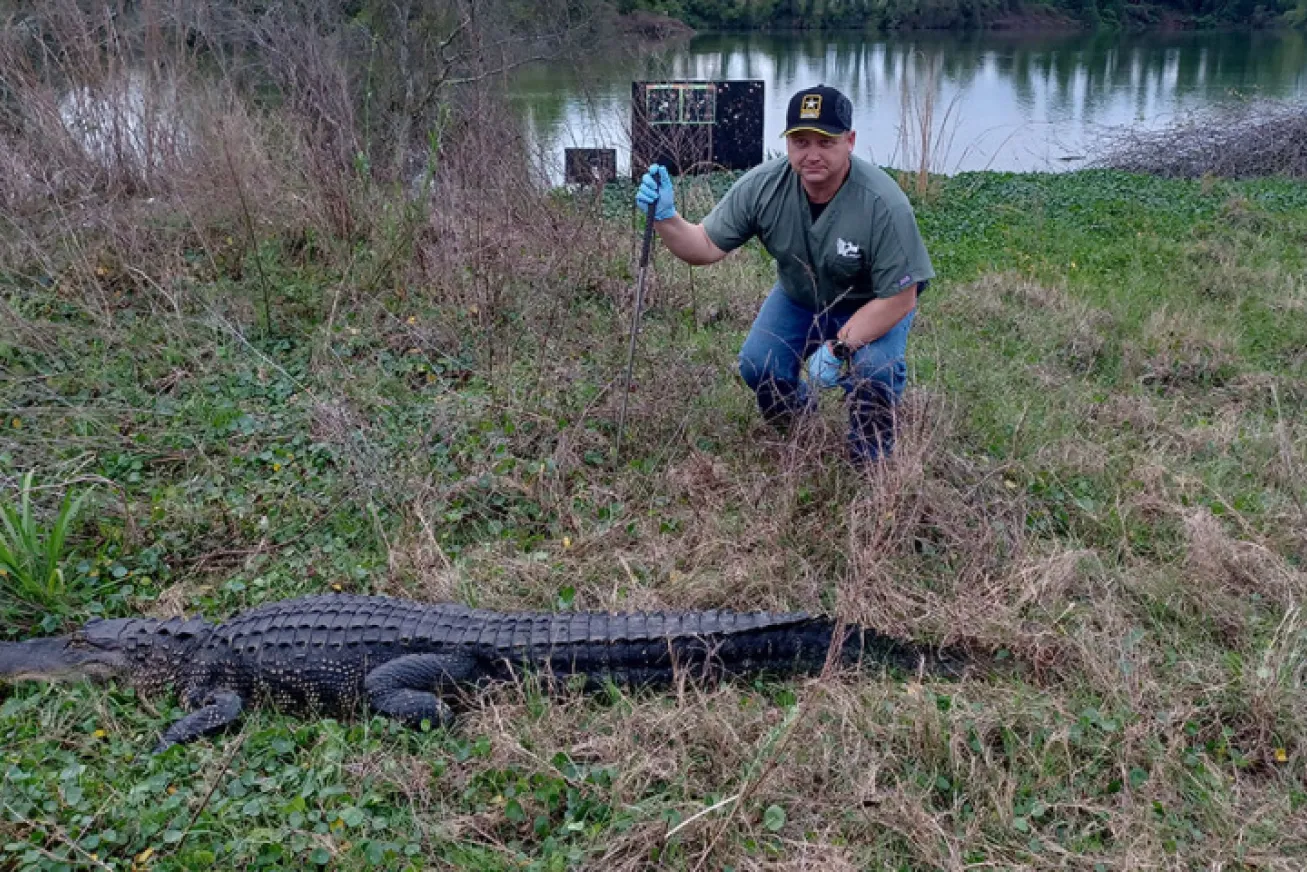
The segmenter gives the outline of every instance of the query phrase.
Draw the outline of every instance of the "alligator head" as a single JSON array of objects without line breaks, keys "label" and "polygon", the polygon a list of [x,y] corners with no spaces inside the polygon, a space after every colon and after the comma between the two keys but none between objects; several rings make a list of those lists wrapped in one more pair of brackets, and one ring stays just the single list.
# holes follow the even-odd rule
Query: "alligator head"
[{"label": "alligator head", "polygon": [[128,619],[92,620],[80,630],[67,635],[0,644],[0,681],[52,681],[64,679],[88,678],[103,680],[115,677],[126,677],[137,683],[145,677],[151,685],[171,680],[182,659],[182,652],[199,628],[209,626],[200,621]]},{"label": "alligator head", "polygon": [[127,654],[115,640],[102,639],[79,632],[68,635],[13,643],[0,643],[0,679],[11,681],[33,680],[48,681],[70,678],[90,677],[105,679],[124,672],[128,666]]}]

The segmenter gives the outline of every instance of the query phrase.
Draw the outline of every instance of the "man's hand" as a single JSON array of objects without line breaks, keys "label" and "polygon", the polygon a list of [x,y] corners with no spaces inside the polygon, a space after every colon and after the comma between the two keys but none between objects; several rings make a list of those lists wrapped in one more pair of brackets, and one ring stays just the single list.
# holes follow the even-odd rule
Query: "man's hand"
[{"label": "man's hand", "polygon": [[837,358],[831,348],[831,343],[826,342],[809,358],[808,365],[809,380],[813,386],[823,389],[829,389],[837,386],[842,375],[844,362]]},{"label": "man's hand", "polygon": [[656,231],[668,250],[683,261],[692,265],[705,265],[715,263],[725,257],[726,253],[717,247],[707,233],[702,224],[690,224],[678,215],[675,208],[673,186],[666,168],[652,163],[643,177],[636,198],[637,205],[643,213],[647,214],[650,204],[654,205],[654,219]]},{"label": "man's hand", "polygon": [[642,213],[647,213],[650,204],[655,202],[654,221],[664,221],[677,215],[674,203],[674,193],[672,183],[666,168],[658,164],[651,164],[643,177],[636,198],[637,205]]}]

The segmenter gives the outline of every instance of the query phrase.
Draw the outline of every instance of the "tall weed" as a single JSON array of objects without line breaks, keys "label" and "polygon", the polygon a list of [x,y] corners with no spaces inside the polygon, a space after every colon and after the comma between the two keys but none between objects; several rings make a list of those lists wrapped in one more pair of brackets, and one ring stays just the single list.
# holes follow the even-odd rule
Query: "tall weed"
[{"label": "tall weed", "polygon": [[[361,3],[348,12],[328,0],[295,0],[257,13],[245,4],[166,0],[148,5],[116,0],[95,9],[73,0],[53,2],[0,15],[0,225],[0,271],[59,287],[102,325],[139,300],[158,300],[173,314],[216,303],[184,292],[198,283],[226,279],[246,296],[222,294],[227,321],[288,327],[285,307],[320,314],[341,301],[287,300],[273,260],[323,268],[362,299],[404,286],[411,269],[423,272],[417,241],[432,206],[478,228],[477,250],[489,252],[485,214],[514,212],[537,186],[502,110],[502,74],[521,64],[566,52],[598,24],[577,12],[584,4],[543,4],[538,15],[524,18],[495,4]],[[494,296],[497,279],[490,279],[479,296]],[[510,199],[494,194],[512,187]]]},{"label": "tall weed", "polygon": [[941,106],[941,60],[927,59],[918,52],[905,59],[905,68],[900,87],[900,118],[896,150],[890,161],[904,168],[898,174],[900,186],[920,200],[931,194],[931,176],[943,173],[946,169],[957,127],[960,93]]},{"label": "tall weed", "polygon": [[30,471],[23,476],[18,492],[13,501],[0,502],[0,585],[6,598],[56,611],[62,608],[67,589],[63,568],[68,535],[90,491],[85,491],[75,496],[71,490],[66,492],[51,524],[44,525],[33,508],[34,474]]}]

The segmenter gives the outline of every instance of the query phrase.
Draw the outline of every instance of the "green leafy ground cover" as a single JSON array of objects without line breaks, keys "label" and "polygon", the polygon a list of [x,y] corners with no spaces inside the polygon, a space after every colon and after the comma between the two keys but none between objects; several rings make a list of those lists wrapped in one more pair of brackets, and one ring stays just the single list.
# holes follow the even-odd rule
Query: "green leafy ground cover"
[{"label": "green leafy ground cover", "polygon": [[[896,682],[872,675],[586,698],[509,686],[474,700],[458,731],[415,735],[380,719],[333,722],[254,712],[236,733],[150,758],[145,752],[178,711],[175,698],[146,703],[124,687],[7,687],[0,708],[0,864],[6,868],[752,868],[1300,868],[1307,851],[1307,621],[1307,513],[1307,186],[1285,182],[1175,182],[1088,171],[1060,176],[965,175],[937,182],[918,216],[941,278],[921,301],[903,448],[895,462],[865,475],[843,465],[838,402],[811,431],[780,441],[759,424],[732,362],[772,270],[754,245],[714,268],[693,271],[659,253],[646,311],[625,453],[611,460],[636,243],[622,186],[607,192],[607,211],[565,200],[547,205],[532,233],[473,248],[446,234],[427,278],[374,288],[316,261],[302,240],[270,236],[256,251],[230,239],[218,255],[183,248],[174,265],[145,284],[109,248],[84,250],[95,276],[13,264],[0,278],[0,473],[12,498],[24,472],[36,471],[38,505],[54,519],[65,491],[93,489],[73,529],[59,598],[37,602],[6,583],[0,608],[9,639],[68,627],[93,614],[200,612],[214,618],[276,598],[332,590],[396,594],[496,608],[810,608],[931,641],[958,640],[997,651],[1013,669],[956,682]],[[680,187],[686,211],[701,215],[730,179],[693,179]],[[270,289],[274,332],[261,330],[263,290]]]}]

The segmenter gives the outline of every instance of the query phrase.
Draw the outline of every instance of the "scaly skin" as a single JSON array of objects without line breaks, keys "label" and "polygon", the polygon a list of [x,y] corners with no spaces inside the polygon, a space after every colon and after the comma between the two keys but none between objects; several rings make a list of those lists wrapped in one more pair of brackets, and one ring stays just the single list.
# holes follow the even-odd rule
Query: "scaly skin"
[{"label": "scaly skin", "polygon": [[412,725],[449,723],[453,715],[442,697],[464,687],[530,670],[562,677],[581,676],[589,687],[609,681],[629,686],[666,684],[679,669],[706,678],[763,672],[790,674],[819,671],[831,655],[839,662],[875,661],[907,670],[949,668],[948,660],[870,631],[845,627],[835,645],[836,623],[802,613],[784,614],[719,611],[640,613],[504,613],[378,597],[331,595],[283,601],[255,608],[217,626],[200,620],[117,619],[91,622],[72,636],[0,645],[0,678],[51,678],[61,674],[122,675],[147,695],[174,686],[190,714],[167,729],[156,751],[232,724],[247,703],[268,702],[283,710],[342,717],[364,705]]}]

